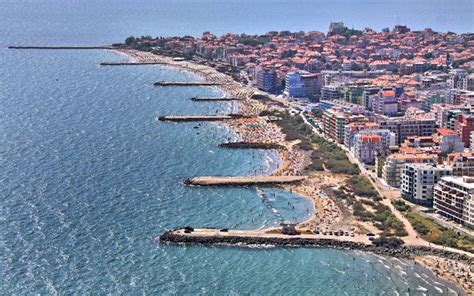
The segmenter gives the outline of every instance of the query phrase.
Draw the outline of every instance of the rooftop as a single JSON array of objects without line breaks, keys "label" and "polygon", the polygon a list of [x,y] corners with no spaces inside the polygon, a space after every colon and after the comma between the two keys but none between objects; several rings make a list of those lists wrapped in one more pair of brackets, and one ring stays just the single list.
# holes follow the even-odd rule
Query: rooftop
[{"label": "rooftop", "polygon": [[443,176],[441,179],[448,182],[455,184],[470,190],[473,189],[474,189],[474,178],[470,177],[454,176]]}]

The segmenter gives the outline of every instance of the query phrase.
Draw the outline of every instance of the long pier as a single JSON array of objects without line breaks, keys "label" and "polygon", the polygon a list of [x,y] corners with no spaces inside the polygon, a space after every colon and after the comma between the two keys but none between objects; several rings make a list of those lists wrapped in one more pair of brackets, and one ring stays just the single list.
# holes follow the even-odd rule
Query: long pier
[{"label": "long pier", "polygon": [[70,50],[68,49],[76,50],[80,50],[101,49],[114,49],[114,47],[108,46],[10,46],[7,48],[12,49],[34,49],[55,50],[66,50],[64,49]]},{"label": "long pier", "polygon": [[185,184],[189,185],[204,186],[241,186],[264,185],[289,184],[298,183],[306,179],[306,176],[202,176],[200,177],[195,177],[185,180]]},{"label": "long pier", "polygon": [[222,85],[222,83],[212,82],[201,81],[181,82],[174,81],[174,82],[159,81],[154,83],[154,86],[159,86],[163,87],[172,86],[213,86]]},{"label": "long pier", "polygon": [[270,143],[250,142],[228,142],[226,143],[222,143],[217,146],[225,148],[246,149],[277,149],[275,150],[283,149],[287,148],[283,145],[275,143]]},{"label": "long pier", "polygon": [[168,64],[164,62],[103,62],[99,64],[102,66],[131,66],[148,65],[157,65]]},{"label": "long pier", "polygon": [[230,114],[228,115],[179,115],[159,116],[158,119],[160,121],[169,121],[182,122],[203,121],[219,121],[236,119],[247,118],[252,118],[252,117],[244,115],[236,114]]},{"label": "long pier", "polygon": [[226,101],[243,100],[238,98],[232,97],[192,97],[191,100],[196,101]]}]

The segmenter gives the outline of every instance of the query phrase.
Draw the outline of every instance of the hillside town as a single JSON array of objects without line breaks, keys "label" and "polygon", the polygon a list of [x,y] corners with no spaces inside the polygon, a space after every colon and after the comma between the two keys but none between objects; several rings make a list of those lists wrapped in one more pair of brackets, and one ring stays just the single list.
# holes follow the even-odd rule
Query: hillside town
[{"label": "hillside town", "polygon": [[261,90],[264,94],[294,103],[321,134],[348,150],[366,169],[371,178],[401,194],[407,202],[425,207],[438,218],[474,229],[474,34],[437,33],[430,29],[415,31],[399,24],[391,30],[387,28],[378,33],[368,27],[361,31],[348,28],[341,22],[330,24],[327,35],[321,32],[269,32],[263,35],[227,34],[218,37],[207,31],[198,39],[189,36],[181,37],[153,38],[146,36],[139,38],[129,37],[125,43],[140,49],[173,56],[177,59],[192,59],[210,65],[242,82]]},{"label": "hillside town", "polygon": [[320,134],[350,152],[365,169],[366,175],[388,190],[398,194],[410,204],[422,207],[430,217],[450,224],[474,229],[474,34],[439,33],[429,29],[414,32],[406,26],[400,25],[377,32],[369,28],[362,30],[350,29],[340,22],[330,23],[327,34],[320,32],[269,32],[263,35],[227,34],[218,36],[206,31],[201,38],[189,37],[129,37],[125,43],[139,49],[214,66],[219,71],[231,75],[235,80],[258,89],[265,95],[288,102],[303,114]]}]

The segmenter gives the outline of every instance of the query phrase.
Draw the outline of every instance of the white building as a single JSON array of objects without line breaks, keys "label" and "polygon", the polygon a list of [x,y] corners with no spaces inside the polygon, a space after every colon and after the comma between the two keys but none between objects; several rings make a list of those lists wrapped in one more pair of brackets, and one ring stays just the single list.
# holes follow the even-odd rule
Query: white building
[{"label": "white building", "polygon": [[434,208],[437,213],[457,223],[465,225],[471,228],[474,228],[474,177],[467,177],[443,176],[434,189]]},{"label": "white building", "polygon": [[421,153],[417,154],[399,153],[395,153],[388,156],[382,168],[382,177],[385,182],[390,186],[399,188],[401,184],[401,175],[402,171],[405,167],[405,163],[429,163],[433,164],[437,163],[438,159],[437,155],[433,154]]},{"label": "white building", "polygon": [[439,128],[437,131],[437,136],[439,140],[439,145],[442,152],[449,153],[456,152],[460,152],[464,151],[464,144],[461,140],[460,136],[455,132],[452,130],[444,128]]},{"label": "white building", "polygon": [[414,203],[426,206],[433,206],[433,189],[442,176],[452,175],[452,168],[448,166],[437,166],[436,164],[414,163],[407,163],[402,171],[401,180],[401,194],[404,199]]},{"label": "white building", "polygon": [[395,145],[395,134],[388,130],[378,129],[372,130],[363,130],[356,134],[353,139],[353,144],[350,148],[356,158],[361,162],[368,164],[374,164],[375,162],[376,155],[381,153],[387,149],[391,146]]}]

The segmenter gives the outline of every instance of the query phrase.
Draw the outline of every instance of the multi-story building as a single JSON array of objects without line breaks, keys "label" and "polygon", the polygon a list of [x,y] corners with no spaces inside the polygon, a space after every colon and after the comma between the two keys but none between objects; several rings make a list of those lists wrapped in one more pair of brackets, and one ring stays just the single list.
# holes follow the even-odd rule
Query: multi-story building
[{"label": "multi-story building", "polygon": [[346,28],[343,22],[331,22],[329,26],[328,34],[330,34],[330,35],[343,33],[346,29]]},{"label": "multi-story building", "polygon": [[455,69],[450,72],[451,76],[450,77],[447,81],[448,87],[456,89],[468,90],[469,82],[469,74],[466,70],[462,69]]},{"label": "multi-story building", "polygon": [[274,92],[277,88],[276,82],[277,80],[277,74],[275,70],[273,69],[263,69],[260,67],[255,70],[256,74],[257,88],[264,91],[269,92]]},{"label": "multi-story building", "polygon": [[473,130],[474,132],[474,115],[466,115],[462,114],[458,116],[457,124],[456,122],[455,129],[456,131],[459,135],[465,147],[470,147],[470,135]]},{"label": "multi-story building", "polygon": [[[462,114],[462,111],[458,109],[460,107],[459,106],[452,104],[448,104],[445,103],[441,104],[433,104],[431,107],[431,111],[434,115],[437,123],[439,127],[453,129],[458,114]],[[456,109],[459,113],[453,113]],[[453,124],[450,124],[450,123],[453,118]]]},{"label": "multi-story building", "polygon": [[362,114],[366,112],[367,111],[365,107],[360,105],[347,102],[342,100],[336,100],[338,99],[334,100],[320,100],[319,105],[319,106],[321,110],[325,110],[333,108],[341,109],[345,111],[346,112],[353,114]]},{"label": "multi-story building", "polygon": [[464,151],[464,144],[461,140],[460,136],[457,134],[452,130],[444,128],[439,128],[435,137],[436,137],[440,150],[445,153],[460,152]]},{"label": "multi-story building", "polygon": [[365,123],[351,123],[345,126],[344,129],[344,144],[347,148],[351,149],[353,145],[354,136],[360,132],[363,131],[368,131],[372,130],[379,129],[379,125],[376,123],[371,122],[367,122]]},{"label": "multi-story building", "polygon": [[427,114],[423,114],[423,116],[409,116],[390,118],[385,119],[380,122],[380,127],[383,129],[388,129],[396,134],[397,144],[402,143],[406,139],[411,136],[430,136],[436,131],[437,125],[435,120],[433,116],[427,116]]},{"label": "multi-story building", "polygon": [[366,164],[374,164],[375,162],[376,155],[382,153],[391,146],[393,146],[395,142],[395,135],[388,130],[368,130],[362,131],[358,133],[354,136],[353,143],[351,149],[356,158],[360,161]]},{"label": "multi-story building", "polygon": [[344,130],[346,125],[353,122],[358,122],[362,123],[368,121],[367,117],[360,115],[355,115],[345,112],[341,109],[332,108],[324,111],[322,117],[323,126],[323,130],[324,134],[333,139],[339,143],[344,143]]},{"label": "multi-story building", "polygon": [[442,176],[451,175],[452,173],[452,168],[444,165],[437,166],[436,164],[414,163],[407,163],[402,171],[401,178],[401,194],[404,199],[414,203],[426,206],[433,206],[433,189]]},{"label": "multi-story building", "polygon": [[299,72],[291,72],[286,75],[286,80],[285,93],[288,97],[297,98],[307,97],[304,82],[302,76]]},{"label": "multi-story building", "polygon": [[306,96],[311,99],[314,99],[319,98],[320,94],[320,85],[319,78],[318,74],[311,74],[307,73],[309,74],[302,74],[301,76],[305,90]]},{"label": "multi-story building", "polygon": [[474,229],[474,178],[465,176],[464,177],[458,176],[443,176],[434,189],[434,208],[437,213],[455,222]]},{"label": "multi-story building", "polygon": [[436,164],[438,160],[438,156],[434,154],[418,153],[414,154],[408,153],[396,153],[388,156],[386,159],[382,169],[382,179],[389,185],[393,187],[400,187],[401,177],[401,173],[406,163],[425,163]]},{"label": "multi-story building", "polygon": [[474,151],[474,132],[471,132],[470,139],[471,147],[470,145],[470,150]]},{"label": "multi-story building", "polygon": [[397,99],[395,95],[395,90],[392,88],[384,88],[379,91],[379,93],[375,95],[369,96],[369,109],[373,110],[377,114],[389,115],[393,115],[397,114],[398,110],[398,103]]},{"label": "multi-story building", "polygon": [[339,99],[341,98],[341,94],[340,92],[342,87],[339,85],[334,85],[330,84],[332,85],[326,85],[321,88],[321,100],[330,100]]},{"label": "multi-story building", "polygon": [[453,175],[458,176],[474,176],[474,152],[470,151],[471,152],[467,152],[453,153],[449,154],[447,158],[447,164],[453,168]]}]

